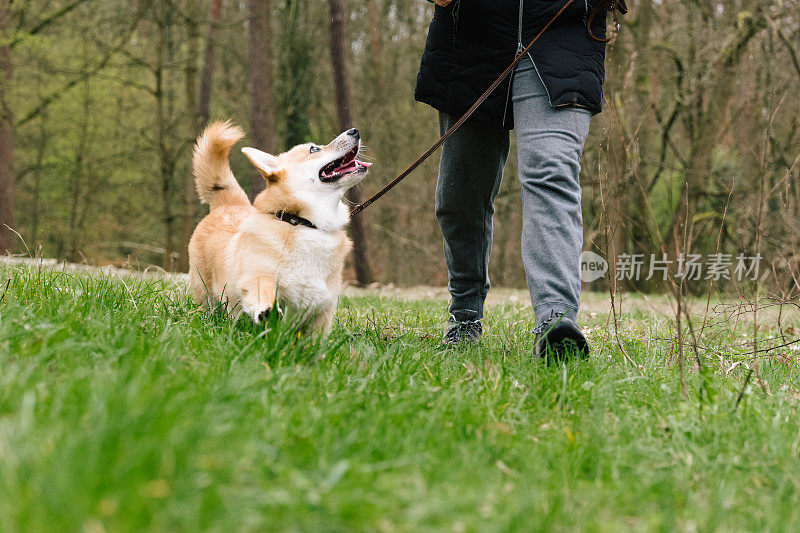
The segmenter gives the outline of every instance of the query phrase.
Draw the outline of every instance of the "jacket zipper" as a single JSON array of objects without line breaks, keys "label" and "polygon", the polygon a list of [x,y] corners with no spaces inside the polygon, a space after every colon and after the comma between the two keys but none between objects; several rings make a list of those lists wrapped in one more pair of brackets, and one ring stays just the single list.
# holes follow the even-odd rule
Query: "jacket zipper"
[{"label": "jacket zipper", "polygon": [[[518,32],[518,46],[515,57],[520,55],[524,51],[524,47],[522,44],[523,12],[524,4],[523,5],[524,0],[520,0],[519,5]],[[503,129],[505,126],[509,101],[511,98],[511,90],[512,90],[515,73],[516,68],[511,74],[509,80],[503,116]]]},{"label": "jacket zipper", "polygon": [[460,3],[459,0],[455,0],[452,7],[453,31],[453,46],[455,46],[456,36],[458,24]]},{"label": "jacket zipper", "polygon": [[[521,54],[525,50],[525,46],[522,41],[523,35],[522,36],[523,24],[524,0],[520,0],[519,5],[518,37],[518,44],[517,55]],[[557,107],[553,105],[551,96],[549,91],[530,52],[528,52],[527,55],[531,62],[544,88],[548,98],[548,101],[551,107]]]}]

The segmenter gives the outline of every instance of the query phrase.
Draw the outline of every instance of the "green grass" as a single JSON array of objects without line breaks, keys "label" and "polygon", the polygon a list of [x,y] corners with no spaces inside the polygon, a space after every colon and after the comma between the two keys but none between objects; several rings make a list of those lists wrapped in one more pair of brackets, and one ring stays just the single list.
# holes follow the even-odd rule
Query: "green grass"
[{"label": "green grass", "polygon": [[[731,355],[708,355],[705,372],[688,372],[689,401],[684,400],[671,343],[667,317],[640,312],[623,319],[623,341],[630,355],[643,367],[643,377],[622,359],[604,315],[588,319],[594,352],[588,362],[548,368],[531,359],[531,314],[522,306],[499,305],[488,308],[486,336],[478,348],[448,351],[437,346],[445,314],[442,301],[403,301],[370,296],[343,298],[333,334],[325,341],[297,337],[290,328],[275,323],[270,331],[196,307],[185,290],[168,282],[0,267],[0,531],[198,531],[322,531],[701,530],[797,530],[800,525],[800,485],[798,415],[798,371],[791,352],[763,359],[760,370],[769,394],[754,384],[744,389],[745,365],[734,367]],[[730,338],[747,330],[741,328],[716,339],[723,352]]]}]

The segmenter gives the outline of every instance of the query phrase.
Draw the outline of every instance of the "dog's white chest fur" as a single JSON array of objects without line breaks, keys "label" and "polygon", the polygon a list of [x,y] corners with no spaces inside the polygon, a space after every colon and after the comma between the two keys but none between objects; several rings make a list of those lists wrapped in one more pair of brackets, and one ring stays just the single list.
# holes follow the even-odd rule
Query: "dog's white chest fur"
[{"label": "dog's white chest fur", "polygon": [[[282,226],[286,222],[276,221],[272,215],[258,214],[249,217],[241,224],[240,231],[232,241],[228,256],[237,258],[236,264],[246,263],[253,273],[268,272],[275,276],[278,305],[293,313],[303,315],[312,315],[337,303],[339,289],[338,282],[334,288],[327,282],[340,268],[341,238],[337,233],[299,226],[291,227]],[[290,231],[290,236],[287,240],[285,231]]]},{"label": "dog's white chest fur", "polygon": [[334,237],[327,233],[309,228],[298,228],[296,232],[297,238],[293,246],[284,250],[281,264],[278,269],[277,290],[279,304],[295,311],[316,310],[334,303],[338,297],[338,291],[331,289],[326,282],[331,274],[338,242]]}]

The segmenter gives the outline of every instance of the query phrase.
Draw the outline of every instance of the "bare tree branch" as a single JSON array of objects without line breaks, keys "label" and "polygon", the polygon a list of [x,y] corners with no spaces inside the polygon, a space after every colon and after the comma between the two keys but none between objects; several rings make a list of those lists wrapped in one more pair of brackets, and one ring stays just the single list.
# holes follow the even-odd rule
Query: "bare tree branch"
[{"label": "bare tree branch", "polygon": [[85,3],[89,0],[73,0],[73,1],[46,17],[42,19],[30,29],[13,39],[9,46],[13,49],[18,44],[23,41],[26,37],[38,34],[46,28],[84,3]]},{"label": "bare tree branch", "polygon": [[108,50],[104,57],[93,67],[80,74],[79,76],[71,80],[62,87],[46,96],[36,107],[25,115],[15,123],[15,127],[21,127],[37,117],[51,104],[58,100],[68,91],[80,83],[90,78],[104,69],[108,64],[117,52],[121,50],[130,39],[137,27],[141,17],[141,11],[134,18],[124,35],[119,41],[117,45]]}]

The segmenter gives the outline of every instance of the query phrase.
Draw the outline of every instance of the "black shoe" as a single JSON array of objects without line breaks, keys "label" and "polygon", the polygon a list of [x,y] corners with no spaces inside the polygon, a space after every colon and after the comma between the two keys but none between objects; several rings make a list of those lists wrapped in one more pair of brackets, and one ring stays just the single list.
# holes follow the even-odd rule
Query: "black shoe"
[{"label": "black shoe", "polygon": [[589,351],[588,342],[574,321],[563,316],[563,313],[551,313],[550,317],[534,330],[535,335],[534,354],[548,363],[565,361],[572,358],[584,359],[588,357]]},{"label": "black shoe", "polygon": [[477,312],[466,310],[453,311],[448,321],[443,338],[443,344],[451,347],[455,347],[464,344],[468,344],[473,345],[478,343],[482,333],[482,326],[480,321],[477,317]]}]

